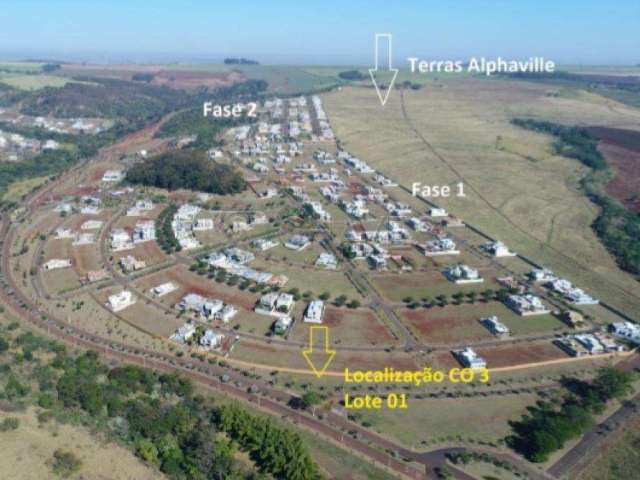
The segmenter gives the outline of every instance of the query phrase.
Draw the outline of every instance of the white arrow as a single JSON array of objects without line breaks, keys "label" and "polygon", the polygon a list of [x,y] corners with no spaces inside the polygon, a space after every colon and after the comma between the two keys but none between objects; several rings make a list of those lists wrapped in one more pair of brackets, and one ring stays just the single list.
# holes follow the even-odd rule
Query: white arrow
[{"label": "white arrow", "polygon": [[[392,34],[388,33],[381,34],[375,34],[375,68],[369,70],[370,75],[380,101],[383,107],[386,103],[390,92],[397,76],[399,70],[392,67]],[[374,74],[379,70],[379,54],[380,50],[379,45],[381,42],[386,40],[387,48],[386,47],[387,54],[387,65],[380,68],[382,71],[387,70],[393,73],[391,80],[383,92],[377,82]]]}]

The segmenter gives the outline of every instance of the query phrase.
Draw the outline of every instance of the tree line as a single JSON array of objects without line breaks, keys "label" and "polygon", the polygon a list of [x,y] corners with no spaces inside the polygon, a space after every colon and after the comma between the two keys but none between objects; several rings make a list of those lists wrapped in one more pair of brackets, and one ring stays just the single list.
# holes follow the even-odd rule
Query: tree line
[{"label": "tree line", "polygon": [[568,127],[551,122],[528,119],[516,118],[511,121],[516,126],[539,132],[553,135],[556,139],[553,145],[555,152],[560,155],[574,158],[592,169],[592,172],[581,180],[581,185],[590,199],[601,208],[600,214],[593,223],[592,227],[605,246],[615,257],[620,268],[636,275],[640,275],[640,215],[627,209],[608,195],[605,190],[605,186],[610,180],[613,174],[608,167],[606,160],[597,149],[598,140],[586,128]]},{"label": "tree line", "polygon": [[[143,460],[174,480],[264,480],[268,478],[305,480],[319,479],[318,468],[305,445],[297,434],[268,417],[252,413],[237,405],[219,405],[196,393],[191,381],[173,373],[162,373],[131,365],[112,367],[102,362],[96,353],[91,351],[72,356],[62,344],[28,333],[16,334],[17,322],[9,328],[0,325],[0,400],[14,408],[27,408],[30,402],[38,406],[38,419],[42,424],[55,418],[62,422],[74,418],[104,431],[124,444]],[[75,471],[78,467],[67,454],[61,452],[53,462],[53,470],[66,469],[73,463]],[[249,453],[254,462],[249,465],[236,460],[238,448]],[[13,420],[7,422],[7,430],[20,429],[20,423]]]},{"label": "tree line", "polygon": [[592,383],[571,379],[564,381],[570,393],[561,400],[559,406],[549,401],[541,401],[535,406],[529,408],[529,414],[512,424],[513,434],[507,438],[507,443],[529,460],[535,462],[545,462],[552,453],[562,448],[569,441],[583,434],[595,424],[594,415],[602,413],[608,401],[623,398],[631,392],[632,374],[612,367],[603,367],[598,372]]}]

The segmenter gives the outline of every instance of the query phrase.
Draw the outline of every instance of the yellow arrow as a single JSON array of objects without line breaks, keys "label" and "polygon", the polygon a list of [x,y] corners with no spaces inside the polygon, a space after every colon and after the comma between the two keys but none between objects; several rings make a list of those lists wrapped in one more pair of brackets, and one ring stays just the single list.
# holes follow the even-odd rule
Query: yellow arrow
[{"label": "yellow arrow", "polygon": [[[319,379],[323,375],[337,352],[329,349],[329,331],[328,326],[311,326],[309,330],[310,337],[308,349],[302,352],[304,357],[314,373]],[[314,350],[314,332],[321,337],[324,337],[323,346],[322,350]],[[315,362],[319,354],[321,358],[317,367]],[[313,355],[316,357],[314,361]]]}]

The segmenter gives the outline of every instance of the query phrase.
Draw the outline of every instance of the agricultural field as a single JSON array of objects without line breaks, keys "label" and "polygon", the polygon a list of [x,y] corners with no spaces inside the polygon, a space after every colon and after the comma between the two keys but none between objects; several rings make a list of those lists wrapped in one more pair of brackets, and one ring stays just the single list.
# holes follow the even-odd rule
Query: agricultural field
[{"label": "agricultural field", "polygon": [[2,83],[21,90],[39,90],[48,87],[62,87],[70,81],[62,77],[50,75],[21,74],[0,72],[0,83]]},{"label": "agricultural field", "polygon": [[[439,87],[393,92],[383,111],[369,89],[351,87],[324,95],[327,111],[344,148],[361,158],[366,158],[371,164],[410,189],[412,181],[450,186],[462,180],[466,187],[464,198],[451,197],[440,202],[449,211],[507,243],[513,250],[543,264],[632,315],[640,313],[640,293],[631,276],[620,271],[590,227],[598,211],[577,187],[586,169],[576,161],[553,155],[548,136],[520,129],[510,124],[512,117],[525,116],[579,125],[628,126],[637,125],[640,115],[638,111],[609,99],[578,91],[573,99],[549,95],[555,87],[536,83],[457,77],[444,80]],[[414,171],[425,171],[425,179],[416,179]]]}]

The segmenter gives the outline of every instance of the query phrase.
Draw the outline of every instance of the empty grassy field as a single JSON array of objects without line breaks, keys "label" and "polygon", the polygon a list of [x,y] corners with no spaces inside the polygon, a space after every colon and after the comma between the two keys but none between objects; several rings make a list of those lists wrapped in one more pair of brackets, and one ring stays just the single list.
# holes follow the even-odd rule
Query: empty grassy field
[{"label": "empty grassy field", "polygon": [[440,202],[449,211],[507,243],[510,248],[552,268],[575,283],[634,316],[640,314],[640,287],[633,277],[621,271],[590,228],[599,211],[577,187],[586,169],[576,161],[553,155],[550,137],[517,128],[509,123],[514,116],[526,116],[551,120],[573,125],[634,126],[640,121],[640,111],[605,98],[579,91],[572,95],[554,96],[556,86],[466,77],[451,77],[437,85],[429,85],[419,90],[394,91],[383,109],[372,91],[362,88],[347,88],[324,95],[325,107],[343,147],[409,188],[414,180],[433,185],[464,183],[466,198],[451,197]]},{"label": "empty grassy field", "polygon": [[75,480],[133,480],[149,480],[166,478],[162,473],[143,464],[133,453],[121,446],[97,437],[84,427],[62,424],[53,421],[43,424],[38,423],[36,410],[32,408],[24,412],[0,413],[0,420],[9,417],[16,418],[21,422],[15,431],[0,433],[0,447],[3,453],[0,457],[0,469],[4,478],[21,479],[33,479],[56,478],[51,469],[50,464],[54,452],[58,449],[72,452],[81,460],[82,464],[78,472],[68,478]]},{"label": "empty grassy field", "polygon": [[[373,429],[400,441],[404,446],[418,448],[422,440],[431,441],[438,440],[445,441],[448,437],[453,441],[459,434],[465,439],[470,438],[488,441],[498,441],[510,432],[509,421],[518,419],[525,411],[526,407],[535,403],[537,396],[532,394],[512,395],[456,399],[425,399],[407,398],[408,408],[404,410],[396,409],[362,410],[362,419],[370,423]],[[459,427],[464,424],[464,431]]]},{"label": "empty grassy field", "polygon": [[48,87],[61,87],[68,83],[67,79],[61,77],[49,75],[22,74],[18,73],[0,73],[0,82],[22,90],[36,90]]},{"label": "empty grassy field", "polygon": [[2,197],[2,200],[9,202],[10,201],[19,202],[23,196],[27,194],[36,188],[44,184],[48,180],[49,176],[42,176],[40,177],[34,177],[24,180],[12,183]]},{"label": "empty grassy field", "polygon": [[482,319],[494,315],[510,329],[512,337],[525,335],[551,333],[569,328],[551,315],[546,315],[527,317],[520,317],[502,304],[497,302],[484,303],[479,302],[475,304],[449,305],[443,308],[434,306],[430,309],[400,309],[400,316],[416,333],[422,340],[428,343],[444,343],[491,339],[496,337],[478,321]]},{"label": "empty grassy field", "polygon": [[583,480],[621,480],[634,477],[637,473],[640,466],[640,451],[637,449],[640,444],[640,435],[637,430],[640,425],[640,417],[636,416],[633,420],[624,426],[617,432],[612,435],[601,450],[595,455],[593,460],[587,465],[579,475],[579,478]]}]

